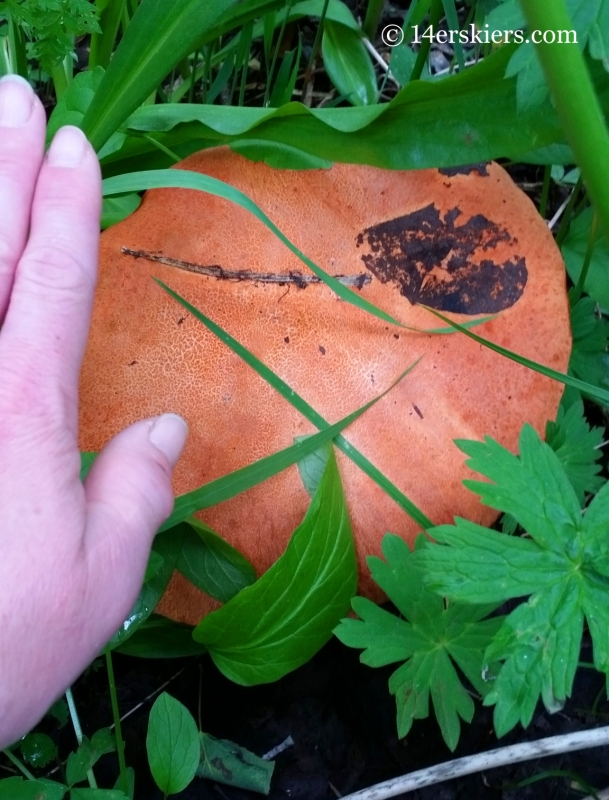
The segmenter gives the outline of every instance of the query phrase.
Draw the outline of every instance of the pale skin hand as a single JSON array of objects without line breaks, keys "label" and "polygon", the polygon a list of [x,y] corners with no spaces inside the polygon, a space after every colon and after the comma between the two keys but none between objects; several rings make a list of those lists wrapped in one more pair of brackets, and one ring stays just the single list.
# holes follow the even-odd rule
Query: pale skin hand
[{"label": "pale skin hand", "polygon": [[80,461],[77,444],[78,378],[86,342],[96,278],[100,204],[100,174],[97,158],[79,129],[63,127],[44,158],[45,113],[25,81],[4,78],[0,83],[0,748],[28,731],[101,649],[129,613],[140,587],[154,533],[173,508],[171,473],[184,444],[187,426],[179,417],[171,414],[134,424],[115,437],[100,454],[83,486],[79,479]]}]

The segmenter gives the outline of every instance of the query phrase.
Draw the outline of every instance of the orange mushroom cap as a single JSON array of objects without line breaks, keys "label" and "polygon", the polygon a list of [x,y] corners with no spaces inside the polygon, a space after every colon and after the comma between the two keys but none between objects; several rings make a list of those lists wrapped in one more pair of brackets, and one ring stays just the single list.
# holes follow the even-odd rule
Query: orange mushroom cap
[{"label": "orange mushroom cap", "polygon": [[[496,354],[461,334],[427,335],[390,325],[339,299],[325,284],[296,282],[290,273],[312,274],[255,216],[225,200],[189,189],[150,190],[134,215],[102,234],[99,280],[88,347],[82,371],[80,447],[97,451],[127,423],[171,410],[187,418],[191,434],[174,475],[174,490],[180,495],[285,447],[316,429],[236,355],[151,280],[158,277],[239,340],[309,402],[328,422],[334,422],[380,394],[417,358],[423,357],[414,370],[345,432],[348,439],[437,524],[451,522],[455,514],[488,525],[498,516],[461,484],[471,473],[453,439],[491,436],[515,452],[520,427],[528,421],[541,433],[558,408],[563,386]],[[299,248],[331,275],[355,276],[355,291],[408,326],[428,329],[442,324],[419,304],[431,306],[461,321],[496,313],[497,317],[477,329],[482,336],[562,372],[567,369],[571,343],[564,263],[545,222],[503,169],[493,163],[468,168],[403,172],[340,164],[326,170],[297,171],[275,170],[222,148],[199,152],[177,165],[230,183],[249,195]],[[295,465],[257,487],[198,515],[264,572],[281,555],[310,502]],[[357,545],[361,593],[380,600],[363,559],[379,552],[382,536],[390,530],[412,543],[420,527],[341,452],[337,455]],[[217,604],[176,573],[157,610],[170,617],[193,624]],[[218,270],[285,276],[285,281],[221,279]],[[122,248],[150,253],[191,264],[183,269],[123,253]]]}]

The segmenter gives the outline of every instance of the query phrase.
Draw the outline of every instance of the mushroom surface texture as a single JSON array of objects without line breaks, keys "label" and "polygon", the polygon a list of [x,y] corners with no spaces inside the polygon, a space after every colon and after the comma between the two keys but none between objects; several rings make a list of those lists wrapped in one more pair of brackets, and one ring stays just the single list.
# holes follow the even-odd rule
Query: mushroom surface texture
[{"label": "mushroom surface texture", "polygon": [[[555,417],[563,386],[495,353],[459,333],[435,335],[414,332],[386,323],[338,298],[325,284],[298,279],[313,273],[252,214],[223,199],[190,189],[149,190],[136,213],[102,234],[99,278],[89,342],[81,377],[80,449],[97,451],[123,427],[143,417],[173,410],[187,418],[191,434],[174,474],[174,490],[180,495],[292,444],[295,437],[317,431],[288,402],[153,281],[156,276],[236,338],[282,378],[331,424],[382,393],[415,359],[421,359],[413,371],[344,432],[348,439],[437,524],[451,522],[456,514],[487,526],[498,516],[461,483],[472,475],[453,439],[493,437],[514,452],[523,423],[528,422],[543,436],[546,421]],[[434,307],[458,322],[497,315],[475,329],[481,336],[562,372],[567,370],[571,341],[564,263],[550,232],[534,206],[500,166],[490,163],[464,168],[404,172],[341,164],[309,171],[276,170],[221,147],[194,154],[175,167],[207,174],[238,187],[255,201],[292,242],[329,274],[351,277],[356,292],[408,326],[426,330],[444,325],[422,306]],[[279,558],[311,502],[295,465],[265,483],[197,515],[244,554],[261,574]],[[380,601],[365,564],[366,555],[379,554],[382,536],[391,531],[412,544],[421,528],[346,456],[336,453],[357,546],[361,593]],[[174,619],[195,624],[217,604],[176,573],[156,610]],[[181,267],[157,262],[142,253],[185,262]],[[228,279],[221,270],[242,273]]]}]

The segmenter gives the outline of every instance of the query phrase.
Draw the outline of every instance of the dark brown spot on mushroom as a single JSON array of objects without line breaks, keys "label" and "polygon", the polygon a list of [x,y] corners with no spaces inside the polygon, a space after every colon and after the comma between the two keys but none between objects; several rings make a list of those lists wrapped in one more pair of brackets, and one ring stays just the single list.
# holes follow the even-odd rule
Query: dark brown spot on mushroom
[{"label": "dark brown spot on mushroom", "polygon": [[439,173],[448,177],[453,177],[457,175],[468,175],[475,172],[482,177],[488,177],[489,175],[487,168],[489,162],[484,162],[480,163],[456,167],[438,169]]},{"label": "dark brown spot on mushroom", "polygon": [[423,420],[423,415],[418,407],[414,404],[412,404],[414,410],[421,420],[422,418]]},{"label": "dark brown spot on mushroom", "polygon": [[289,344],[290,341],[289,336],[285,336],[287,337],[284,337],[284,342],[287,344]]},{"label": "dark brown spot on mushroom", "polygon": [[137,360],[135,360],[131,361],[128,365],[129,366],[133,366],[137,364]]},{"label": "dark brown spot on mushroom", "polygon": [[324,346],[320,345],[319,346],[319,352],[323,355],[327,354],[326,353],[326,350]]},{"label": "dark brown spot on mushroom", "polygon": [[527,281],[527,271],[525,260],[517,256],[502,263],[481,256],[504,242],[513,245],[514,241],[508,231],[479,214],[470,218],[461,225],[454,224],[461,213],[460,208],[453,208],[442,218],[438,209],[431,204],[410,214],[387,221],[364,230],[357,238],[358,247],[366,243],[371,251],[360,256],[366,267],[383,283],[392,282],[398,286],[401,294],[413,304],[423,304],[442,311],[467,314],[496,313],[512,306],[521,296]]}]

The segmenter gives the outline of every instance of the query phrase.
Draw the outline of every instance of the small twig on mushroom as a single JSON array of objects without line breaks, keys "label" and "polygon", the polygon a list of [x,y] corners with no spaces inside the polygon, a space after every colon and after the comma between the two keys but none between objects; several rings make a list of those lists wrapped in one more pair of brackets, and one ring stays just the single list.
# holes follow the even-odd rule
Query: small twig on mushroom
[{"label": "small twig on mushroom", "polygon": [[[283,285],[293,284],[299,288],[304,288],[309,285],[323,283],[319,277],[306,275],[294,270],[284,273],[266,273],[253,271],[248,269],[238,270],[228,270],[218,265],[201,265],[140,250],[132,250],[123,246],[120,251],[136,258],[142,258],[222,280],[239,282],[246,281]],[[340,283],[360,289],[371,282],[371,276],[365,273],[361,273],[357,275],[339,275],[335,276]]]},{"label": "small twig on mushroom", "polygon": [[535,741],[500,748],[490,751],[446,762],[380,783],[372,787],[345,796],[343,800],[386,800],[404,793],[481,771],[530,760],[609,744],[609,726],[591,730],[551,737]]}]

